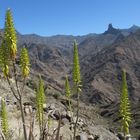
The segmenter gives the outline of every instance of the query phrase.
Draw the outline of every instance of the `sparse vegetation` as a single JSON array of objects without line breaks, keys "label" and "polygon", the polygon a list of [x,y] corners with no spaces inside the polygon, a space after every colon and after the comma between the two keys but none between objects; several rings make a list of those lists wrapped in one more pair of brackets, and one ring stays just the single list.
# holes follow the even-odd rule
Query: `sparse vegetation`
[{"label": "sparse vegetation", "polygon": [[[65,83],[65,93],[68,100],[68,105],[70,112],[72,112],[71,103],[71,91],[69,82],[68,77],[69,76],[66,76]],[[71,116],[72,118],[72,115]]]},{"label": "sparse vegetation", "polygon": [[60,93],[59,92],[55,92],[54,94],[53,92],[53,96],[55,99],[59,99],[60,97]]},{"label": "sparse vegetation", "polygon": [[79,58],[78,53],[78,49],[76,41],[74,42],[74,46],[73,61],[73,84],[74,88],[73,89],[75,93],[77,96],[77,108],[76,115],[76,119],[74,123],[75,123],[74,125],[74,129],[73,140],[77,139],[76,138],[76,133],[77,125],[79,117],[79,105],[80,99],[81,85],[81,78],[80,69]]},{"label": "sparse vegetation", "polygon": [[37,111],[37,118],[39,123],[40,135],[40,139],[42,140],[43,134],[42,134],[44,130],[46,122],[45,122],[43,110],[43,106],[45,102],[44,88],[44,84],[40,76],[39,80],[39,84],[37,85],[39,85],[37,89],[36,97]]},{"label": "sparse vegetation", "polygon": [[[29,75],[30,69],[29,65],[30,67],[28,52],[26,48],[22,48],[20,54],[20,71],[18,71],[18,66],[16,65],[17,51],[17,46],[16,33],[14,27],[12,16],[10,9],[8,9],[6,13],[5,26],[4,31],[4,35],[1,47],[0,48],[0,63],[5,79],[7,80],[13,95],[19,104],[20,108],[22,121],[23,127],[24,140],[33,140],[34,138],[33,130],[34,128],[34,117],[33,112],[31,112],[29,128],[29,136],[27,136],[27,132],[28,128],[27,129],[26,123],[25,116],[23,108],[23,103],[24,89],[26,84],[26,80]],[[45,120],[44,115],[43,107],[45,100],[44,88],[44,84],[40,75],[39,82],[39,86],[37,87],[36,96],[37,115],[37,119],[39,123],[40,135],[40,140],[43,140],[47,138],[46,132],[46,125],[47,121]],[[5,106],[5,103],[2,99],[2,105],[1,103],[2,108],[1,115],[2,125],[2,129],[1,136],[2,134],[4,140],[7,140],[8,133],[8,129],[7,114]],[[60,126],[61,119],[60,118],[58,125],[58,127],[56,133],[56,140],[60,139],[59,138]],[[10,78],[13,78],[15,82],[14,81],[15,85],[11,84]],[[22,81],[20,84],[17,78],[22,77],[21,81]],[[48,127],[50,127],[50,117],[48,120]]]},{"label": "sparse vegetation", "polygon": [[[30,64],[29,59],[28,52],[26,48],[22,48],[20,54],[20,63],[19,67],[17,63],[17,43],[16,34],[13,21],[12,16],[10,9],[8,9],[6,13],[5,23],[4,34],[2,42],[0,49],[0,65],[4,76],[8,83],[12,93],[19,105],[21,116],[23,128],[23,132],[24,140],[35,140],[34,131],[34,122],[37,120],[39,124],[39,139],[42,140],[62,140],[62,137],[60,133],[62,117],[61,119],[61,113],[58,111],[57,117],[60,118],[57,120],[58,124],[57,129],[54,129],[53,134],[49,133],[51,125],[51,119],[49,115],[46,118],[44,111],[44,106],[46,99],[44,88],[44,83],[40,75],[36,93],[36,116],[33,115],[33,111],[30,115],[29,127],[27,128],[27,122],[24,111],[23,104],[24,93],[26,82],[30,72]],[[82,90],[82,84],[79,59],[78,48],[76,41],[74,41],[73,50],[73,65],[72,82],[72,86],[70,87],[68,76],[66,76],[65,83],[65,94],[67,98],[68,102],[69,111],[71,112],[71,118],[74,124],[73,138],[70,139],[76,140],[78,122],[79,118],[80,102],[80,94]],[[119,109],[121,120],[121,129],[125,138],[130,132],[129,127],[131,120],[130,102],[129,100],[127,83],[126,78],[126,73],[124,69],[122,72],[122,92],[120,102],[120,111]],[[6,108],[5,102],[2,98],[1,107],[1,130],[2,130],[1,134],[4,140],[8,140],[9,129]],[[72,114],[71,95],[76,95],[76,111]],[[56,93],[53,95],[55,99],[59,99],[60,93]],[[15,79],[13,83],[11,83],[11,79]],[[75,114],[75,120],[73,118]],[[19,81],[20,78],[20,83]],[[29,129],[29,134],[28,132]]]},{"label": "sparse vegetation", "polygon": [[122,70],[122,92],[120,102],[120,109],[121,125],[121,130],[123,133],[125,138],[126,136],[126,135],[130,134],[129,127],[129,125],[131,121],[131,117],[130,104],[128,93],[128,90],[126,76],[126,71],[124,70]]},{"label": "sparse vegetation", "polygon": [[3,138],[4,139],[8,139],[9,135],[9,130],[8,121],[6,108],[5,101],[3,98],[1,101],[1,110],[0,114],[1,118],[1,128],[2,132],[3,136],[2,134]]},{"label": "sparse vegetation", "polygon": [[[26,128],[25,115],[23,109],[23,98],[25,83],[25,81],[29,74],[29,59],[27,50],[24,48],[22,49],[20,58],[20,62],[22,74],[22,86],[20,85],[18,81],[18,77],[20,72],[18,72],[16,63],[17,51],[17,45],[16,32],[15,30],[12,16],[11,11],[9,8],[6,13],[5,23],[4,32],[4,36],[2,42],[2,46],[0,47],[1,61],[1,67],[4,75],[7,81],[14,96],[19,104],[20,108],[22,121],[23,125],[24,136],[25,140],[27,140],[27,132]],[[10,78],[13,78],[15,81],[15,85],[13,86],[10,80]],[[15,88],[16,86],[16,90]]]}]

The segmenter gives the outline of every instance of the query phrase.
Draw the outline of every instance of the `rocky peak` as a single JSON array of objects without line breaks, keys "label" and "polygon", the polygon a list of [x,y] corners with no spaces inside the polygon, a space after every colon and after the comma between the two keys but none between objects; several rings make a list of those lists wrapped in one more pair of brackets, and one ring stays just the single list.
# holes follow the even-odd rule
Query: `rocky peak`
[{"label": "rocky peak", "polygon": [[108,30],[114,29],[113,28],[113,27],[111,23],[108,25]]},{"label": "rocky peak", "polygon": [[131,26],[128,30],[131,32],[135,32],[140,29],[140,27],[135,25]]},{"label": "rocky peak", "polygon": [[108,27],[107,31],[106,31],[102,34],[116,34],[120,33],[120,30],[113,27],[111,23],[108,25]]}]

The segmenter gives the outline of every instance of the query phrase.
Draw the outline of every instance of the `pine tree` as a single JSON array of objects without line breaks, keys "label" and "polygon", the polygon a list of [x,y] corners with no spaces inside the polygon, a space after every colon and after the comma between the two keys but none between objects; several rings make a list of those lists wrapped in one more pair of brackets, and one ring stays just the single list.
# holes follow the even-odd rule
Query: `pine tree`
[{"label": "pine tree", "polygon": [[130,107],[130,103],[128,95],[128,90],[126,78],[126,73],[124,69],[122,72],[122,91],[120,105],[120,112],[119,110],[120,114],[122,127],[121,129],[125,137],[127,134],[130,134],[129,129],[129,125],[131,121],[131,114]]},{"label": "pine tree", "polygon": [[1,117],[1,121],[2,133],[4,134],[5,138],[8,138],[8,134],[9,130],[8,121],[7,115],[5,102],[3,98],[1,101],[1,114],[0,112]]}]

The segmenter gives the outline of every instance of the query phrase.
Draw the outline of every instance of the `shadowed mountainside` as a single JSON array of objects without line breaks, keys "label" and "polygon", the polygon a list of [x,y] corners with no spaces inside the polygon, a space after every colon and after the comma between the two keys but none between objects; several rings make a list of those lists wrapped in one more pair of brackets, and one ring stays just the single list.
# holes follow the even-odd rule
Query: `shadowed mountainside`
[{"label": "shadowed mountainside", "polygon": [[[32,76],[41,73],[43,77],[47,84],[51,84],[51,86],[58,90],[62,92],[65,76],[67,74],[71,75],[72,61],[72,44],[74,39],[76,39],[78,43],[82,74],[83,78],[84,92],[82,99],[86,102],[95,103],[99,103],[104,104],[113,102],[118,100],[120,92],[120,83],[121,81],[120,76],[121,68],[126,68],[128,77],[129,90],[133,100],[138,101],[140,97],[139,93],[140,89],[140,74],[138,70],[140,62],[140,49],[139,45],[140,41],[139,33],[140,35],[139,27],[135,25],[128,29],[115,29],[110,23],[107,30],[102,34],[90,34],[83,36],[78,36],[58,35],[50,37],[42,37],[34,34],[32,35],[22,35],[17,31],[18,41],[18,47],[27,47],[30,55],[31,63],[32,71],[31,69]],[[2,37],[2,31],[1,34]]]},{"label": "shadowed mountainside", "polygon": [[[81,71],[83,86],[83,92],[81,95],[81,100],[89,104],[96,104],[100,106],[100,115],[104,117],[111,117],[113,122],[118,122],[118,120],[116,113],[118,109],[117,106],[118,106],[121,92],[121,69],[125,68],[127,72],[127,78],[130,98],[133,104],[133,108],[134,124],[132,127],[136,129],[133,130],[139,131],[139,125],[140,121],[138,117],[139,113],[140,89],[140,31],[139,27],[135,25],[128,29],[115,29],[110,23],[107,30],[102,34],[90,34],[83,36],[72,36],[58,35],[50,37],[42,37],[34,34],[32,35],[22,35],[17,32],[18,38],[18,47],[28,47],[31,63],[31,74],[30,81],[33,83],[36,77],[40,73],[45,81],[49,92],[57,92],[64,93],[64,82],[66,74],[70,75],[70,79],[71,81],[72,69],[73,48],[72,47],[74,39],[76,39],[78,44],[79,49],[79,53],[81,65]],[[0,35],[0,42],[2,34],[3,34],[1,30]]]}]

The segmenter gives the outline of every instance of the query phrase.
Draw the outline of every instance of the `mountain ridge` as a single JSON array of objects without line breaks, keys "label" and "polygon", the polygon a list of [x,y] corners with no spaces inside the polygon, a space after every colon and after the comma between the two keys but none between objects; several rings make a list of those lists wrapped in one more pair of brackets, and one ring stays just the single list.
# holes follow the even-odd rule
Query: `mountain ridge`
[{"label": "mountain ridge", "polygon": [[[26,34],[23,34],[17,31],[17,33],[21,35],[26,35],[24,36],[28,35],[27,36],[33,35],[34,37],[34,35],[40,37],[47,38],[59,36],[71,36],[76,37],[89,36],[102,34],[105,32],[99,33],[90,33],[82,35],[78,35],[66,34],[68,35],[62,34],[58,34],[52,35],[48,36],[50,35],[46,36],[40,35],[35,33],[31,33],[30,35],[30,33]],[[109,28],[110,25],[115,29],[122,31],[125,31],[132,32],[130,31],[134,32],[139,29],[140,29],[140,26],[135,25],[135,24],[131,26],[128,28],[115,28],[112,23],[109,23],[108,26]]]},{"label": "mountain ridge", "polygon": [[[27,82],[33,84],[37,79],[38,73],[41,74],[47,88],[47,92],[51,94],[64,94],[65,75],[68,75],[71,83],[72,77],[73,43],[74,39],[77,39],[79,54],[80,64],[81,68],[82,84],[83,84],[82,93],[80,98],[84,103],[94,105],[100,107],[101,111],[101,116],[107,117],[112,117],[112,121],[117,123],[117,118],[113,116],[118,110],[117,106],[119,103],[121,91],[121,69],[125,67],[127,74],[127,78],[129,95],[132,102],[132,106],[136,108],[136,111],[133,110],[134,117],[134,121],[139,123],[134,123],[133,127],[133,131],[139,131],[139,124],[140,120],[134,116],[135,114],[140,112],[136,112],[139,109],[140,93],[140,35],[140,29],[135,25],[126,30],[127,29],[116,29],[110,24],[108,28],[104,33],[100,34],[90,34],[87,36],[79,37],[75,38],[74,36],[56,36],[45,39],[45,41],[43,37],[44,43],[37,35],[26,36],[18,34],[18,46],[20,50],[23,46],[27,48],[29,52],[31,67],[31,72],[30,77]],[[0,32],[0,42],[2,37],[3,32]]]}]

